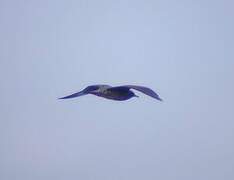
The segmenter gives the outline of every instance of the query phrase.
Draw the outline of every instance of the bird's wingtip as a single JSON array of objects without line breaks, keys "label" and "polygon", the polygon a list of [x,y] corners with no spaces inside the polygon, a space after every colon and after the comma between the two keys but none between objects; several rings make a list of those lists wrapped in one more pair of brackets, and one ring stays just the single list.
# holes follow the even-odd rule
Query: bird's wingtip
[{"label": "bird's wingtip", "polygon": [[63,97],[57,98],[57,100],[66,99],[70,98],[68,97],[70,96],[67,96]]},{"label": "bird's wingtip", "polygon": [[160,98],[159,101],[163,102],[163,99]]},{"label": "bird's wingtip", "polygon": [[164,102],[162,101],[164,100],[159,97],[156,98],[156,99],[162,102]]}]

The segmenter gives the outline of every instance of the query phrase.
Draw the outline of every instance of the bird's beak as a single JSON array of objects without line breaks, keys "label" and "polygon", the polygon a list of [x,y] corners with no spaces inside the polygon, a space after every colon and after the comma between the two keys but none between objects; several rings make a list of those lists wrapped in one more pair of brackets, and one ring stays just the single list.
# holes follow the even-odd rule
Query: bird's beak
[{"label": "bird's beak", "polygon": [[135,95],[133,96],[139,98],[139,96]]}]

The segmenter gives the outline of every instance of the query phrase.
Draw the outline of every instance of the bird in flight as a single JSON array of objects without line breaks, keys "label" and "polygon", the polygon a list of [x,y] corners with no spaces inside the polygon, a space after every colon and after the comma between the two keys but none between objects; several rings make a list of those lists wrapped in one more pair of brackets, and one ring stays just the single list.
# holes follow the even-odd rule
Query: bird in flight
[{"label": "bird in flight", "polygon": [[147,95],[160,101],[162,101],[162,100],[157,93],[156,93],[151,89],[143,86],[129,85],[119,86],[113,87],[108,85],[104,85],[100,84],[101,85],[92,85],[87,87],[81,91],[58,99],[66,99],[73,98],[89,94],[95,95],[101,97],[108,99],[114,100],[121,101],[127,100],[133,97],[138,97],[134,92],[129,89],[133,89],[141,92]]}]

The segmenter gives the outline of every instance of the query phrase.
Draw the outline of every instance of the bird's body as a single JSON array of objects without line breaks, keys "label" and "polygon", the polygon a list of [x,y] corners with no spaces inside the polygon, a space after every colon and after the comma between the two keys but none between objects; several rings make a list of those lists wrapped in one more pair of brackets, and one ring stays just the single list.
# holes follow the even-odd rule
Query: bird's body
[{"label": "bird's body", "polygon": [[65,99],[72,98],[88,94],[91,94],[108,99],[114,100],[121,101],[127,100],[133,97],[138,97],[134,92],[129,89],[134,89],[139,91],[158,100],[162,101],[162,100],[154,91],[149,88],[142,86],[127,85],[123,86],[112,87],[108,85],[93,85],[87,87],[83,90],[77,93],[75,93],[71,95],[60,98],[58,99]]},{"label": "bird's body", "polygon": [[89,93],[97,96],[103,97],[107,99],[117,100],[121,101],[129,99],[132,97],[136,96],[132,91],[128,90],[121,90],[121,89],[119,90],[111,88],[106,88],[108,89],[104,89],[98,92],[91,92]]}]

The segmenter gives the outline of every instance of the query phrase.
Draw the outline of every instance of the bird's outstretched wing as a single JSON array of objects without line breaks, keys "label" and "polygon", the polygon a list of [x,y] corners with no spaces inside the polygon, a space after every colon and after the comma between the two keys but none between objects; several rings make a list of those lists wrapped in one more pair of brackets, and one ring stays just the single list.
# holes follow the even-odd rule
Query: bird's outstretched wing
[{"label": "bird's outstretched wing", "polygon": [[[162,101],[162,100],[156,92],[155,92],[151,89],[147,87],[134,85],[123,85],[125,86],[112,87],[114,88],[122,90],[127,89],[125,90],[133,89],[141,92],[147,95],[160,101]],[[112,89],[111,87],[110,89]]]},{"label": "bird's outstretched wing", "polygon": [[125,86],[131,89],[134,89],[143,93],[160,101],[162,101],[162,100],[156,92],[155,92],[151,89],[147,87],[141,86],[131,85],[127,85]]},{"label": "bird's outstretched wing", "polygon": [[64,97],[58,98],[61,99],[66,99],[78,97],[84,95],[88,94],[83,91],[81,91]]},{"label": "bird's outstretched wing", "polygon": [[108,85],[104,85],[100,84],[101,85],[91,85],[86,87],[86,88],[79,92],[63,97],[59,98],[60,99],[66,99],[73,98],[89,94],[91,92],[98,90],[100,88],[105,88],[112,87]]}]

